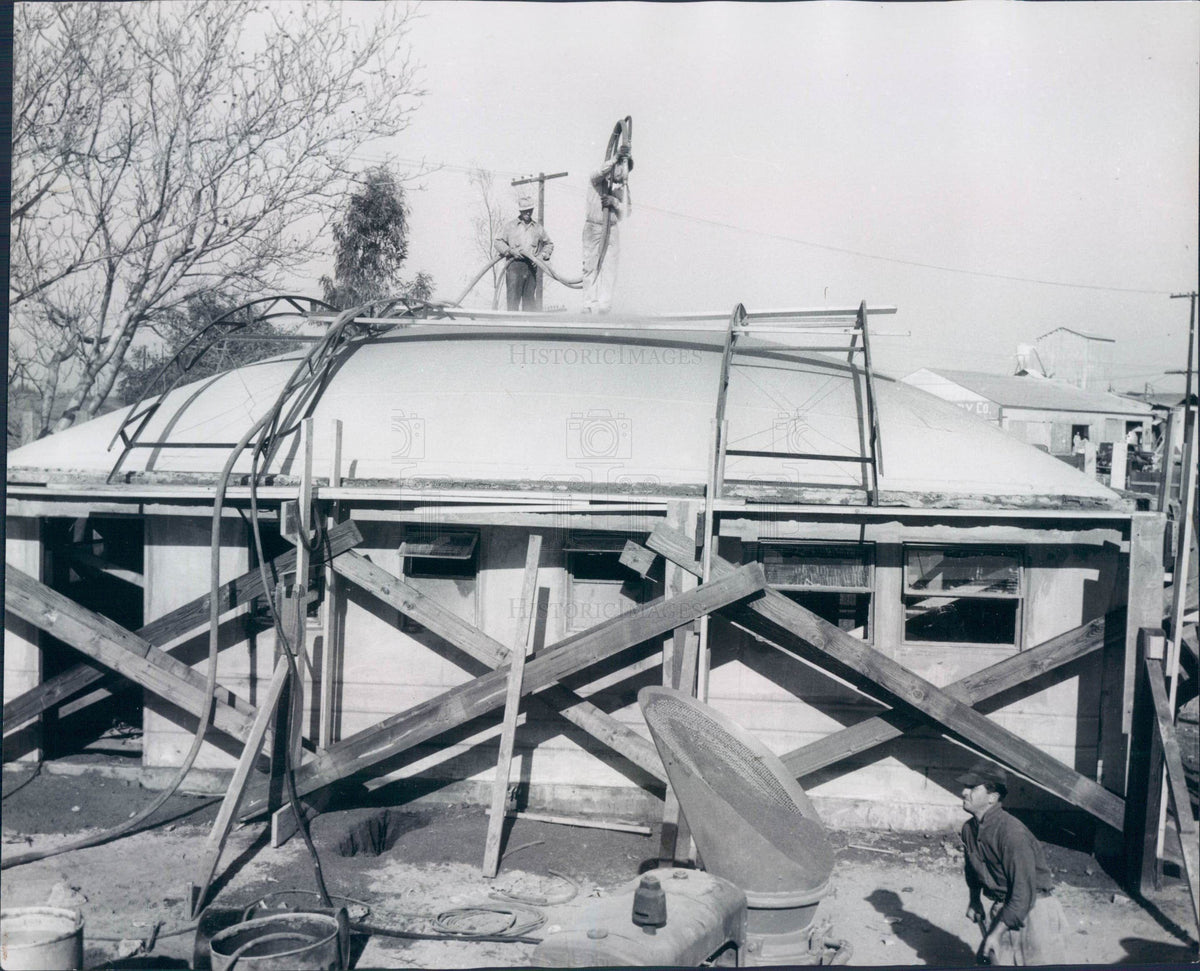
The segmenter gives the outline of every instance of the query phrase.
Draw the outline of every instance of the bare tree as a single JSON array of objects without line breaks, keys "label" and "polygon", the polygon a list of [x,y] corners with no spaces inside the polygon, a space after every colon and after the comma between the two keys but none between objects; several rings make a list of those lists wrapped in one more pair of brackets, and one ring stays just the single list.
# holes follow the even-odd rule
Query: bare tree
[{"label": "bare tree", "polygon": [[[494,173],[481,167],[475,167],[469,175],[470,184],[476,188],[479,196],[479,209],[472,222],[474,247],[484,262],[495,259],[494,240],[499,234],[504,224],[499,203],[496,198],[494,188]],[[494,263],[490,269],[493,288],[493,306],[496,307],[503,268],[502,263]]]},{"label": "bare tree", "polygon": [[[346,192],[355,153],[370,142],[404,131],[420,94],[406,41],[412,11],[393,3],[369,6],[363,24],[350,23],[340,3],[188,2],[20,4],[15,7],[10,372],[23,373],[39,388],[63,387],[67,410],[55,430],[95,414],[110,393],[134,337],[153,317],[209,292],[259,293],[278,286],[284,272],[320,255],[329,221]],[[42,433],[50,427],[50,399],[43,406]]]}]

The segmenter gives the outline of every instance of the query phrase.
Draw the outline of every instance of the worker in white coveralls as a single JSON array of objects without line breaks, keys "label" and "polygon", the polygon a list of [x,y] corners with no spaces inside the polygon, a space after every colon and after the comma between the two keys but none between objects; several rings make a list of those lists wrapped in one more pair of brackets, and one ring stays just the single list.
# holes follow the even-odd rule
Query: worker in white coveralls
[{"label": "worker in white coveralls", "polygon": [[[1007,793],[1007,774],[1003,768],[982,760],[957,780],[962,786],[963,809],[971,815],[962,828],[965,863],[964,870],[969,893],[967,917],[979,925],[985,935],[978,954],[985,962],[997,965],[1028,966],[1066,964],[1065,946],[1066,920],[1060,902],[1051,895],[1054,884],[1041,844],[1028,828],[999,805]],[[986,913],[981,895],[988,897],[992,904]]]},{"label": "worker in white coveralls", "polygon": [[542,224],[533,218],[534,201],[531,194],[522,193],[518,200],[519,216],[504,226],[493,243],[498,254],[509,258],[505,273],[508,310],[541,310],[537,297],[537,260],[548,261],[553,253],[553,243]]},{"label": "worker in white coveralls", "polygon": [[583,313],[607,313],[611,307],[617,272],[619,243],[619,222],[630,212],[627,180],[633,165],[632,155],[623,148],[617,156],[591,175],[586,214],[582,238],[583,268]]}]

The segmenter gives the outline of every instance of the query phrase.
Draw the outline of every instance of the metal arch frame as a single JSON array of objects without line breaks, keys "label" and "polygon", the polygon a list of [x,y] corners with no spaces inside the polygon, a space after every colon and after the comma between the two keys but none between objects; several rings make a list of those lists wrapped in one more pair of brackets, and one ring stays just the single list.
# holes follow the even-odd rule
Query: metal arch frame
[{"label": "metal arch frame", "polygon": [[[309,317],[322,310],[331,311],[336,315],[325,336],[305,355],[280,394],[270,428],[254,443],[257,454],[268,462],[277,453],[279,440],[296,431],[301,410],[310,403],[331,375],[333,363],[338,351],[354,338],[369,338],[419,319],[453,316],[448,307],[400,296],[386,297],[343,311],[318,298],[288,294],[256,299],[232,309],[212,321],[189,339],[158,372],[151,383],[151,388],[174,363],[181,361],[181,371],[169,387],[149,398],[145,395],[132,405],[109,445],[110,450],[119,438],[124,447],[108,477],[112,482],[133,448],[231,448],[230,443],[190,442],[145,442],[138,439],[166,397],[212,346],[229,335],[254,323],[286,317]],[[202,347],[185,359],[185,354],[216,328],[221,330]],[[236,316],[259,305],[266,305],[263,310],[248,320],[235,320]],[[280,421],[283,406],[299,392],[300,396]],[[381,326],[370,318],[389,317],[388,324]],[[290,309],[275,309],[281,304]]]},{"label": "metal arch frame", "polygon": [[[109,444],[108,451],[120,440],[124,447],[108,476],[108,482],[112,481],[133,449],[140,447],[207,447],[212,443],[194,443],[140,442],[139,438],[165,399],[213,346],[226,337],[253,324],[289,317],[309,317],[318,309],[337,310],[323,300],[302,295],[284,294],[254,299],[229,310],[212,320],[188,339],[159,369],[147,387],[152,388],[158,385],[168,371],[178,363],[180,368],[174,380],[160,392],[149,394],[145,392],[132,404]],[[185,354],[215,330],[219,331],[185,361]],[[246,319],[238,320],[238,316],[259,305],[266,305],[263,310]],[[281,304],[292,309],[276,309]],[[128,430],[136,423],[133,432]]]}]

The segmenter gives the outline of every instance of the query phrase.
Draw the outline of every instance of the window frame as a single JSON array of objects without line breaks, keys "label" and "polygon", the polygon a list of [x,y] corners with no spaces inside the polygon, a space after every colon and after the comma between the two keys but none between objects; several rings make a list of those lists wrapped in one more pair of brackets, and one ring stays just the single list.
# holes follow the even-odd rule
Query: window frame
[{"label": "window frame", "polygon": [[871,645],[875,638],[877,595],[877,543],[873,541],[834,541],[790,539],[768,540],[759,540],[751,544],[755,560],[766,569],[765,556],[769,551],[787,549],[812,549],[861,551],[864,555],[864,564],[867,570],[867,585],[857,586],[847,584],[816,584],[770,583],[772,588],[783,593],[795,592],[849,594],[868,596],[867,619],[862,640]]},{"label": "window frame", "polygon": [[595,584],[623,588],[636,579],[640,581],[645,599],[635,600],[630,610],[655,599],[655,584],[665,590],[665,579],[650,574],[662,569],[662,558],[656,558],[656,563],[644,576],[629,567],[622,567],[630,573],[627,579],[577,579],[573,567],[573,557],[577,555],[602,555],[615,556],[618,562],[625,544],[629,539],[643,544],[648,534],[627,532],[593,531],[573,534],[563,545],[563,566],[565,577],[565,602],[567,606],[563,619],[563,630],[567,635],[585,631],[611,618],[605,617],[594,620],[589,624],[577,619],[570,608],[576,605],[575,592],[577,583]]},{"label": "window frame", "polygon": [[[397,549],[399,561],[399,577],[407,583],[417,580],[416,587],[436,601],[432,594],[421,587],[419,581],[425,580],[461,582],[472,582],[473,615],[470,622],[478,628],[481,595],[482,557],[483,536],[480,528],[451,527],[437,530],[438,535],[466,535],[472,537],[471,551],[468,557],[450,556],[412,556],[405,553],[405,545],[421,530],[428,531],[428,527],[414,527],[410,524],[405,528],[403,537]],[[414,571],[411,564],[415,560],[432,560],[465,564],[470,570],[465,569],[461,575],[436,574]],[[406,614],[399,612],[400,631],[407,634],[417,634],[429,631],[426,627]]]},{"label": "window frame", "polygon": [[[916,543],[902,543],[901,558],[900,597],[901,620],[900,624],[901,644],[906,647],[937,647],[960,646],[972,648],[986,648],[1023,650],[1025,645],[1024,633],[1026,609],[1028,574],[1028,548],[1022,545],[1007,543]],[[908,621],[906,600],[910,597],[923,597],[929,599],[941,599],[1016,602],[1016,607],[1013,625],[1014,629],[1013,640],[1009,642],[994,642],[959,640],[934,640],[910,639],[907,633]],[[947,551],[1013,556],[1016,560],[1017,574],[1016,592],[1012,593],[996,592],[984,592],[957,595],[950,591],[933,591],[911,587],[909,583],[909,552],[914,550]]]}]

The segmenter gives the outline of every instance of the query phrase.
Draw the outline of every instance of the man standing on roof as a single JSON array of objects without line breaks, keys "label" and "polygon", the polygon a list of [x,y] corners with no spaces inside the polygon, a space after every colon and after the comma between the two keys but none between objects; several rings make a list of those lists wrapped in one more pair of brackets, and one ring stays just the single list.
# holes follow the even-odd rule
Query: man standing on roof
[{"label": "man standing on roof", "polygon": [[[1066,963],[1064,939],[1067,931],[1062,905],[1051,894],[1053,882],[1041,844],[1024,825],[999,805],[1007,793],[1007,775],[1002,767],[981,760],[957,780],[962,786],[963,807],[970,815],[962,830],[969,902],[967,917],[979,925],[985,937],[978,953],[984,962],[998,965],[1029,966]],[[985,915],[981,893],[992,901],[989,913]]]},{"label": "man standing on roof", "polygon": [[617,155],[591,175],[582,241],[583,257],[583,313],[606,313],[610,310],[616,280],[619,244],[619,221],[629,214],[627,179],[633,166],[632,154],[623,145]]},{"label": "man standing on roof", "polygon": [[537,268],[536,260],[549,261],[553,251],[553,244],[543,225],[533,218],[534,201],[530,193],[522,192],[518,199],[519,217],[507,223],[493,242],[498,254],[509,258],[505,273],[508,310],[541,310],[536,294]]}]

